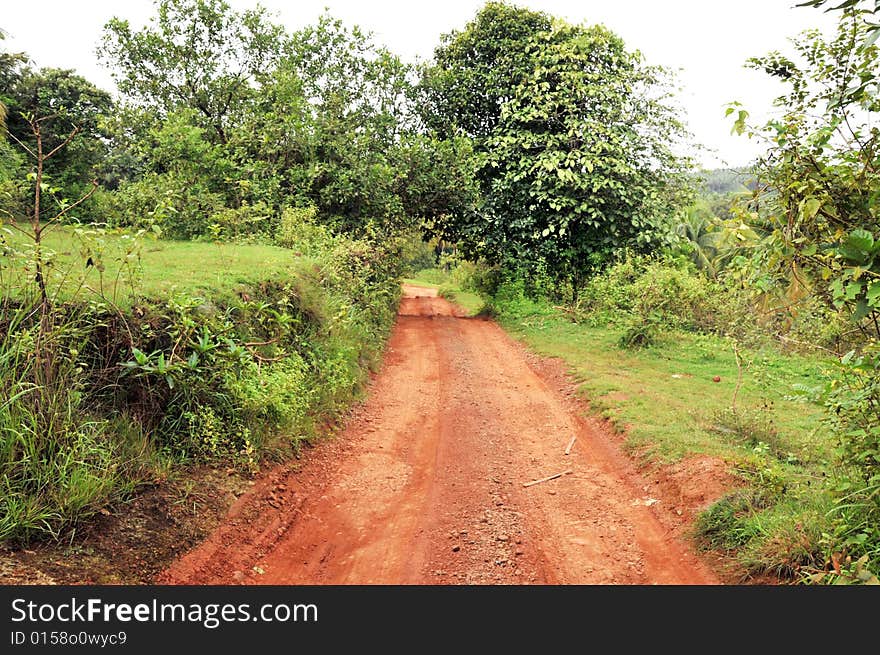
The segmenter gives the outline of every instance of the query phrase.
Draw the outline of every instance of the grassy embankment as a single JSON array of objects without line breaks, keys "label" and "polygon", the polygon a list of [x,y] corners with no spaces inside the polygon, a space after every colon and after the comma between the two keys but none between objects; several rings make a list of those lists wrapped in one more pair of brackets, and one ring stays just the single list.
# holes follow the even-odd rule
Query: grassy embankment
[{"label": "grassy embankment", "polygon": [[0,386],[5,400],[0,407],[0,480],[0,542],[21,543],[37,538],[58,537],[84,519],[126,497],[140,485],[167,479],[188,466],[209,463],[254,472],[267,457],[278,459],[298,450],[300,442],[313,438],[357,397],[370,369],[378,363],[394,316],[399,290],[393,255],[371,245],[304,228],[300,231],[309,256],[277,246],[158,241],[116,233],[79,238],[72,228],[54,229],[43,244],[47,286],[54,303],[49,318],[40,318],[34,299],[34,263],[26,240],[16,233],[6,235],[17,255],[8,250],[0,257],[0,307],[5,335],[0,342]]}]

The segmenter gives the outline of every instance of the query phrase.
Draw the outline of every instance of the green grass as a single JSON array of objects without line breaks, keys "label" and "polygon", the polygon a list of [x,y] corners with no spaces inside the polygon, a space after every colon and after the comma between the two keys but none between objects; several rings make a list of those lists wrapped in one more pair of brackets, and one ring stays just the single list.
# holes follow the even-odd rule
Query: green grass
[{"label": "green grass", "polygon": [[[136,239],[126,232],[109,232],[103,235],[78,235],[70,227],[60,227],[47,232],[43,248],[51,264],[48,277],[49,292],[60,300],[100,294],[123,306],[129,302],[133,284],[140,295],[159,298],[171,296],[179,292],[208,295],[219,293],[227,294],[238,285],[259,280],[277,279],[290,276],[290,268],[299,259],[291,250],[269,245],[174,241],[162,241],[146,235]],[[21,284],[22,276],[32,274],[30,269],[25,269],[26,258],[0,255],[4,287],[13,288]],[[6,235],[20,252],[34,247],[21,233],[13,231]],[[89,255],[97,265],[103,263],[104,271],[100,272],[97,266],[85,266]]]},{"label": "green grass", "polygon": [[[617,344],[623,330],[579,325],[558,316],[547,316],[512,320],[502,318],[503,326],[539,353],[563,359],[581,384],[580,389],[596,409],[622,427],[626,427],[631,445],[650,448],[663,459],[676,459],[695,452],[731,458],[739,448],[732,439],[723,438],[725,431],[716,419],[731,410],[738,377],[738,369],[732,347],[721,338],[683,333],[666,334],[656,346],[634,351],[621,349]],[[794,393],[794,383],[815,386],[823,380],[823,366],[817,360],[758,351],[747,356],[752,362],[744,372],[736,403],[737,409],[765,411],[774,422],[779,441],[802,459],[821,459],[831,455],[818,435],[821,408],[787,400],[786,396]]]}]

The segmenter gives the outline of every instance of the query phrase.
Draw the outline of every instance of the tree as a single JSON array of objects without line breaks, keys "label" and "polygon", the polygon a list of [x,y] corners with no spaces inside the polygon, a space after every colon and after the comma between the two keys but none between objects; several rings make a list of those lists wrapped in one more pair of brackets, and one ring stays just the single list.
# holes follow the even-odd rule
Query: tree
[{"label": "tree", "polygon": [[75,129],[78,137],[44,162],[43,179],[58,189],[58,198],[76,198],[87,191],[107,153],[108,136],[102,122],[113,111],[114,103],[110,95],[71,70],[48,68],[34,70],[25,66],[18,71],[9,92],[7,125],[11,139],[21,145],[33,149],[36,145],[33,121],[39,118],[43,147],[48,153],[66,140]]},{"label": "tree", "polygon": [[783,113],[762,126],[747,126],[745,110],[741,110],[734,129],[768,141],[768,154],[757,163],[759,186],[749,208],[768,225],[770,232],[763,249],[764,265],[782,279],[795,275],[801,284],[838,308],[848,305],[857,321],[867,317],[880,338],[880,231],[877,199],[880,195],[880,129],[877,124],[880,107],[880,96],[874,84],[878,68],[877,45],[863,45],[867,27],[857,14],[850,11],[841,19],[835,39],[826,42],[817,31],[808,31],[794,41],[795,59],[776,52],[749,61],[752,66],[782,80],[789,90],[774,102]]},{"label": "tree", "polygon": [[463,135],[479,141],[491,134],[500,120],[503,105],[509,100],[518,84],[531,68],[527,48],[532,38],[540,32],[550,29],[552,20],[548,14],[515,7],[501,2],[488,2],[462,31],[454,31],[441,37],[441,45],[435,49],[433,64],[423,70],[420,85],[422,96],[422,116],[429,128],[444,137]]},{"label": "tree", "polygon": [[113,18],[106,24],[102,43],[98,50],[99,56],[112,67],[114,77],[120,90],[136,103],[152,109],[162,115],[179,108],[188,108],[197,111],[204,125],[220,143],[228,141],[228,132],[243,105],[254,93],[254,84],[272,71],[282,49],[282,28],[270,22],[264,8],[236,12],[223,0],[156,0],[157,13],[149,27],[135,32],[127,20]]},{"label": "tree", "polygon": [[[674,142],[685,133],[673,111],[663,103],[665,90],[662,69],[644,65],[639,54],[627,52],[621,39],[603,27],[579,27],[557,22],[552,29],[532,34],[522,46],[513,74],[496,123],[482,141],[477,140],[476,173],[484,199],[477,212],[449,218],[434,228],[440,236],[458,241],[470,255],[525,269],[543,267],[558,281],[570,284],[574,300],[585,277],[624,248],[649,251],[672,239],[672,215],[686,198],[686,162],[673,154]],[[493,30],[476,31],[485,22],[479,17],[464,33],[471,39],[493,39]],[[459,63],[467,80],[470,76],[468,59]],[[460,116],[449,116],[450,124],[460,120]]]}]

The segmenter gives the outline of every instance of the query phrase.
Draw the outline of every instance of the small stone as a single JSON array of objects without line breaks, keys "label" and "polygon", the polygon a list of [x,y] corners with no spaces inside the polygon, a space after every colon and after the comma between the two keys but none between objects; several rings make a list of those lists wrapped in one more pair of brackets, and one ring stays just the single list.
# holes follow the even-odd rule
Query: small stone
[{"label": "small stone", "polygon": [[460,545],[455,545],[452,547],[452,551],[455,552],[459,552],[461,548]]},{"label": "small stone", "polygon": [[515,554],[516,556],[520,556],[524,555],[524,550],[520,549],[515,550]]},{"label": "small stone", "polygon": [[237,582],[243,582],[245,579],[245,575],[242,571],[238,570],[236,570],[233,574],[233,579]]},{"label": "small stone", "polygon": [[505,535],[499,535],[498,537],[497,535],[497,540],[501,542],[506,542],[508,541],[508,537]]}]

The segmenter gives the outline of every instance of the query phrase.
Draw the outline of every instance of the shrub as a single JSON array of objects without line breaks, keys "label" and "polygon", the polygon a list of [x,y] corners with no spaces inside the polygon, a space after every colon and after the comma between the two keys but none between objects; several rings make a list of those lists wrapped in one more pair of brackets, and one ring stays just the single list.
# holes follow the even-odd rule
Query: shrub
[{"label": "shrub", "polygon": [[283,209],[275,237],[275,241],[279,246],[292,249],[306,256],[320,256],[333,247],[335,240],[331,232],[327,227],[316,222],[317,212],[316,207],[310,205],[305,207],[291,207]]},{"label": "shrub", "polygon": [[112,226],[141,228],[150,230],[163,237],[173,239],[189,239],[208,234],[212,216],[225,207],[221,195],[208,190],[198,183],[193,183],[172,173],[158,174],[150,172],[137,181],[122,184],[115,196],[115,211],[108,221]]},{"label": "shrub", "polygon": [[254,204],[243,203],[236,209],[224,207],[214,212],[208,220],[207,235],[216,240],[231,241],[240,241],[248,237],[263,236],[270,240],[275,224],[275,212],[263,202],[259,201]]}]

